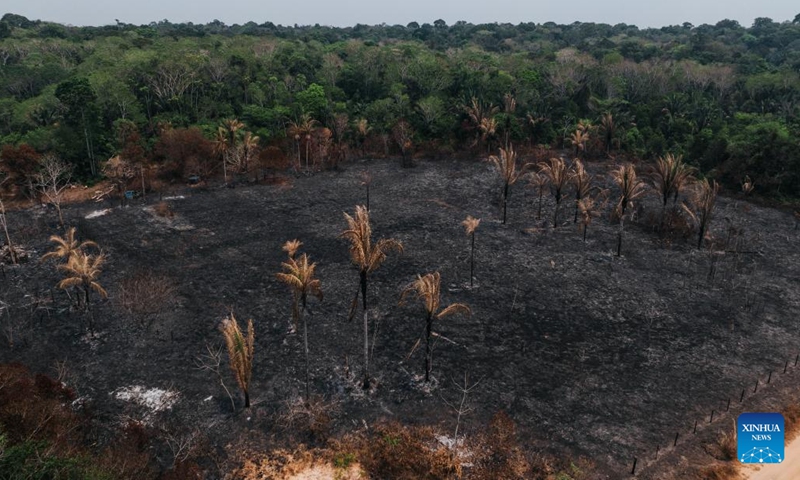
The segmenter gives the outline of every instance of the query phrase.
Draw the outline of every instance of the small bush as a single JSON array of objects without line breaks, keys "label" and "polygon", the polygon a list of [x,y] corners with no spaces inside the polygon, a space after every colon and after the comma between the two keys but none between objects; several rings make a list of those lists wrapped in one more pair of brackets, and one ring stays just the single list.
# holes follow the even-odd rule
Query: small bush
[{"label": "small bush", "polygon": [[369,437],[362,440],[359,459],[365,471],[373,478],[389,478],[398,480],[425,479],[448,479],[460,475],[460,467],[449,450],[442,446],[438,446],[432,430],[425,427],[408,427],[395,422],[376,426]]},{"label": "small bush", "polygon": [[167,309],[174,299],[176,289],[172,280],[165,276],[149,271],[142,271],[133,274],[123,279],[119,285],[119,293],[116,297],[117,305],[143,326],[149,328],[158,315]]}]

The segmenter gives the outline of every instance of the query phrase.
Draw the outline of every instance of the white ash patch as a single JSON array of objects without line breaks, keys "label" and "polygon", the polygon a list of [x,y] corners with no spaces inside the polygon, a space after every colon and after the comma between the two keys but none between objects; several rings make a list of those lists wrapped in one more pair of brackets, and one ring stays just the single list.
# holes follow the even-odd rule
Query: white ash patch
[{"label": "white ash patch", "polygon": [[146,408],[153,413],[159,412],[170,409],[178,400],[180,393],[175,391],[156,388],[148,388],[138,385],[134,385],[127,387],[122,387],[111,393],[118,400],[130,402]]},{"label": "white ash patch", "polygon": [[162,200],[182,200],[186,198],[184,195],[178,195],[176,196],[167,196],[162,198]]},{"label": "white ash patch", "polygon": [[91,219],[103,216],[108,214],[113,210],[109,208],[109,209],[96,210],[90,213],[85,216],[85,219]]}]

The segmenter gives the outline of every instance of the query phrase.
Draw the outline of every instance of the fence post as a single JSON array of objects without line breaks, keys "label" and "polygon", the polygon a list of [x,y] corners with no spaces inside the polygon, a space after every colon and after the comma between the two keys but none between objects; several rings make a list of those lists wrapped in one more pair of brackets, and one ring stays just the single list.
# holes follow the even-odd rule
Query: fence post
[{"label": "fence post", "polygon": [[712,423],[713,422],[714,414],[715,413],[714,409],[712,409],[710,418],[709,423]]},{"label": "fence post", "polygon": [[772,371],[769,372],[768,380],[767,384],[770,384],[771,380]]},{"label": "fence post", "polygon": [[741,395],[740,398],[740,403],[744,402],[743,401],[743,398],[745,393],[745,389],[742,389]]},{"label": "fence post", "polygon": [[731,399],[729,397],[726,408],[726,412],[729,411],[730,403],[731,403]]},{"label": "fence post", "polygon": [[675,438],[674,441],[673,446],[676,446],[677,444],[677,443],[679,436],[679,432],[676,432]]},{"label": "fence post", "polygon": [[785,374],[787,370],[788,366],[788,359],[785,364],[785,366],[783,372]]},{"label": "fence post", "polygon": [[660,445],[657,445],[655,456],[656,459],[658,459],[658,455],[660,450]]},{"label": "fence post", "polygon": [[634,457],[633,467],[631,473],[633,475],[635,475],[635,472],[638,458]]},{"label": "fence post", "polygon": [[696,434],[697,426],[698,422],[696,419],[694,426],[693,433]]},{"label": "fence post", "polygon": [[759,382],[759,381],[757,378],[753,393],[756,393],[757,391],[758,386]]}]

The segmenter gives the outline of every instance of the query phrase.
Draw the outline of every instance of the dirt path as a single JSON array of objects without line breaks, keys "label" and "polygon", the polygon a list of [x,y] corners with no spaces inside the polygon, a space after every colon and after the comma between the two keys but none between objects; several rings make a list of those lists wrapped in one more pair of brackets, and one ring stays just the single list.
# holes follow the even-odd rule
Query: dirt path
[{"label": "dirt path", "polygon": [[780,464],[774,465],[765,465],[758,469],[745,469],[743,473],[745,474],[747,480],[795,480],[800,478],[800,437],[792,441],[785,449],[785,455],[786,461]]}]

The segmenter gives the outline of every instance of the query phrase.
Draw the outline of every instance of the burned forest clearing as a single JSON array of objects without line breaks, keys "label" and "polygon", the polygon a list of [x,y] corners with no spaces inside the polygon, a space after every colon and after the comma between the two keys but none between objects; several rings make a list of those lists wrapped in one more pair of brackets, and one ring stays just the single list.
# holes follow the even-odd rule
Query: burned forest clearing
[{"label": "burned forest clearing", "polygon": [[[9,235],[29,256],[27,263],[4,266],[0,292],[3,308],[1,362],[20,362],[34,371],[61,378],[103,425],[118,425],[126,419],[204,433],[213,451],[222,452],[232,442],[251,441],[250,448],[301,440],[302,433],[275,433],[282,413],[306,394],[302,327],[292,332],[292,292],[276,275],[287,258],[284,243],[297,238],[313,263],[324,297],[306,299],[309,395],[330,406],[330,436],[369,427],[386,420],[452,431],[457,421],[451,405],[460,401],[466,376],[470,409],[460,417],[460,434],[469,439],[501,410],[513,420],[525,449],[592,461],[597,472],[619,479],[639,457],[640,468],[658,468],[652,454],[658,448],[687,443],[695,420],[709,430],[708,413],[742,402],[778,401],[800,384],[800,366],[791,365],[800,350],[800,234],[790,213],[753,204],[740,192],[725,192],[717,199],[711,224],[697,249],[697,230],[686,225],[665,234],[659,219],[663,206],[650,181],[626,213],[620,256],[617,252],[621,226],[610,215],[619,193],[609,162],[589,162],[585,168],[610,199],[590,214],[585,236],[572,185],[566,186],[554,221],[555,200],[548,186],[541,197],[526,175],[511,185],[503,224],[503,183],[491,163],[459,160],[418,161],[416,167],[403,170],[395,159],[350,162],[343,170],[291,176],[273,184],[182,187],[161,199],[131,200],[126,207],[91,202],[63,205],[65,224],[76,227],[78,239],[96,241],[106,256],[99,279],[108,296],[95,295],[90,313],[78,312],[59,283],[63,276],[52,260],[39,261],[54,246],[47,237],[64,234],[53,211],[33,207],[7,212]],[[362,389],[363,350],[362,309],[348,319],[359,285],[359,270],[351,261],[345,216],[367,201],[362,171],[369,171],[369,213],[373,239],[396,239],[403,250],[388,252],[380,268],[368,273],[370,390]],[[219,326],[232,311],[244,327],[251,318],[255,336],[248,409],[223,356],[217,372],[202,360],[225,349]],[[400,293],[422,274],[440,273],[441,308],[458,303],[469,308],[434,320],[431,333],[430,378],[426,383],[426,310],[413,294],[400,303]],[[474,279],[470,279],[471,235],[461,222],[474,216]]]}]

